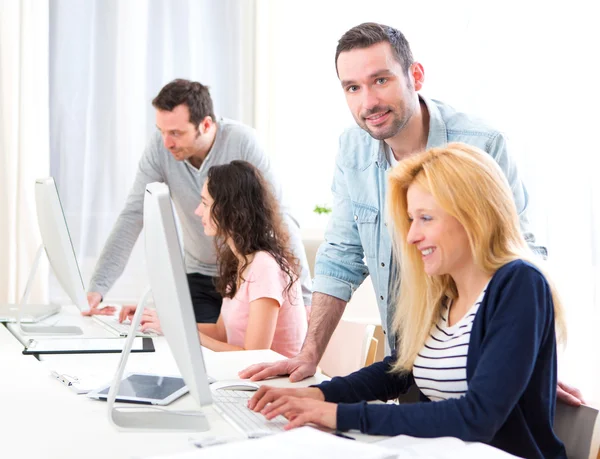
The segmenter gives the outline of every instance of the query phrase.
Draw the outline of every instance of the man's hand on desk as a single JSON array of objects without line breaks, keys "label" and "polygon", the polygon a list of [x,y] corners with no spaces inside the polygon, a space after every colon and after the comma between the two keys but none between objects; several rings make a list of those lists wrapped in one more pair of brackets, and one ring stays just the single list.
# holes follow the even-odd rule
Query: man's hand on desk
[{"label": "man's hand on desk", "polygon": [[255,364],[239,372],[238,375],[241,379],[250,379],[253,381],[257,381],[279,376],[288,375],[291,382],[297,382],[314,375],[316,373],[317,363],[299,353],[296,357],[276,362]]},{"label": "man's hand on desk", "polygon": [[290,421],[285,427],[286,430],[311,423],[332,429],[337,427],[337,404],[325,402],[323,392],[317,388],[276,388],[268,386],[262,386],[247,404],[249,408],[260,412],[269,420],[281,414]]},{"label": "man's hand on desk", "polygon": [[89,292],[87,295],[88,305],[89,303],[90,310],[86,312],[82,312],[82,315],[86,316],[99,315],[113,315],[117,309],[113,306],[106,306],[100,307],[100,303],[102,300],[102,295],[97,292]]},{"label": "man's hand on desk", "polygon": [[[157,333],[162,335],[162,331],[156,310],[146,308],[142,314],[140,325],[140,330],[143,332],[153,331]],[[123,323],[122,322],[126,320],[132,320],[137,308],[136,306],[123,306],[119,314],[119,322]]]}]

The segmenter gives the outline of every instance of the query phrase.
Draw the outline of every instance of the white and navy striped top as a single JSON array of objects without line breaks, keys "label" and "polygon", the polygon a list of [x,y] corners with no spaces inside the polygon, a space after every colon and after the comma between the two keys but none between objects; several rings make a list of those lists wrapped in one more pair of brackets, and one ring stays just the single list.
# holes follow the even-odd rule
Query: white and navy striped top
[{"label": "white and navy striped top", "polygon": [[443,307],[437,324],[433,326],[423,348],[416,358],[413,367],[413,375],[416,383],[422,393],[434,402],[451,398],[459,398],[465,394],[468,388],[466,377],[466,369],[468,349],[473,321],[487,289],[486,285],[476,302],[458,322],[451,326],[447,325],[449,306]]}]

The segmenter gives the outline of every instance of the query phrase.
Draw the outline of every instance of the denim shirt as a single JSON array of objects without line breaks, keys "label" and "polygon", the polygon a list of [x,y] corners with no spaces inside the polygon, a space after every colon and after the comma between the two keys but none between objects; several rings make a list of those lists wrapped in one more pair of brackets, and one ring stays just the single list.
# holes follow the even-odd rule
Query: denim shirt
[{"label": "denim shirt", "polygon": [[[388,156],[389,148],[385,142],[374,139],[360,127],[356,126],[345,131],[340,138],[332,187],[333,209],[325,235],[325,241],[318,250],[315,267],[314,291],[347,301],[370,273],[375,291],[383,329],[388,339],[389,349],[395,348],[395,339],[392,326],[396,300],[390,296],[390,288],[397,273],[392,266],[392,245],[385,210],[387,184],[387,172],[390,167]],[[533,235],[528,232],[528,223],[526,215],[528,196],[519,176],[515,162],[508,153],[505,139],[501,133],[490,128],[478,120],[436,100],[430,100],[420,96],[427,107],[430,117],[427,149],[445,145],[451,142],[462,142],[480,148],[492,156],[504,172],[511,187],[525,238],[531,245],[534,241]],[[390,269],[395,271],[390,275]]]}]

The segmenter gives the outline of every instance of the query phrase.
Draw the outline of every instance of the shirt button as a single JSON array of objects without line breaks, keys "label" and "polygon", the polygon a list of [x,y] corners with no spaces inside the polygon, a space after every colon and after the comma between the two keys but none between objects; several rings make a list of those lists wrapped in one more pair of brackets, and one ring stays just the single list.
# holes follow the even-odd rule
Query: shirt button
[{"label": "shirt button", "polygon": [[386,335],[386,330],[383,330],[383,334]]},{"label": "shirt button", "polygon": [[382,296],[380,296],[380,299],[382,300],[385,298]]},{"label": "shirt button", "polygon": [[384,222],[384,226],[386,226],[387,228],[388,224],[387,222],[388,221]]},{"label": "shirt button", "polygon": [[381,265],[381,267],[385,267],[385,263],[382,262]]},{"label": "shirt button", "polygon": [[354,215],[354,219],[355,221],[358,220],[358,216],[356,215]]}]

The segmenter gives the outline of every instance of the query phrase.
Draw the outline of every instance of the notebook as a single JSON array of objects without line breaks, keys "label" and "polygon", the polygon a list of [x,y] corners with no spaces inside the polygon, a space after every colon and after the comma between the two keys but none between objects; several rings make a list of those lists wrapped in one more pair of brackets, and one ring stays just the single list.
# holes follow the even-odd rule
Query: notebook
[{"label": "notebook", "polygon": [[[125,338],[51,338],[45,339],[41,338],[39,339],[30,339],[26,342],[23,354],[27,355],[54,354],[76,354],[99,353],[121,353],[125,343]],[[131,352],[154,352],[155,350],[153,342],[151,338],[135,338]]]}]

